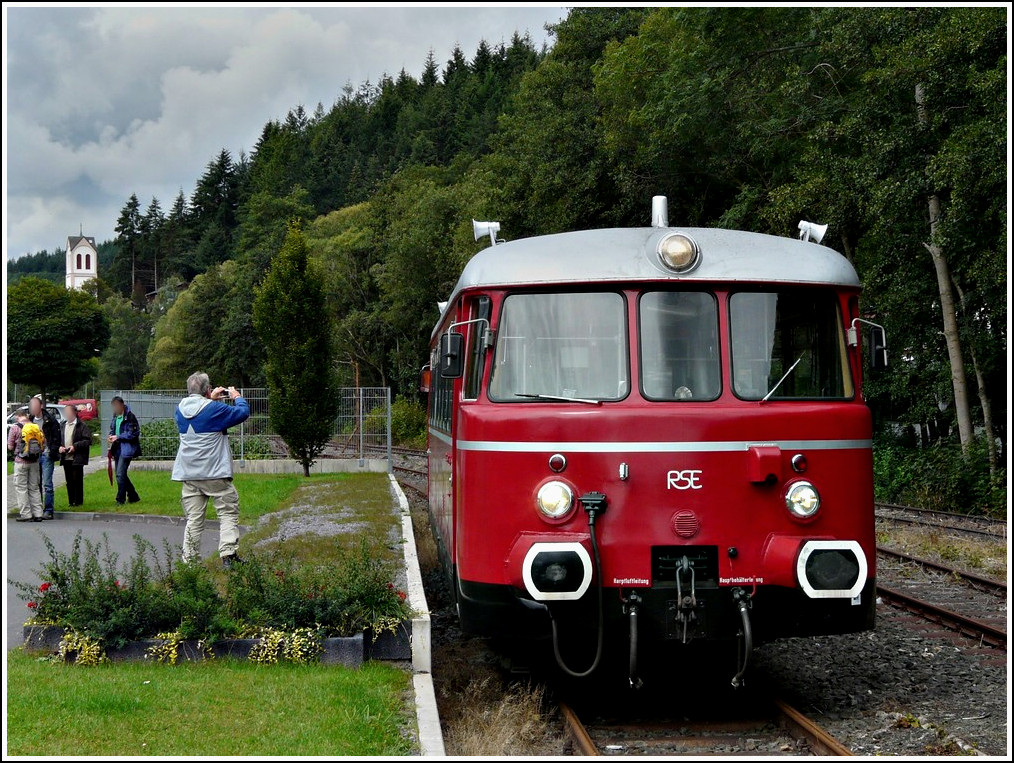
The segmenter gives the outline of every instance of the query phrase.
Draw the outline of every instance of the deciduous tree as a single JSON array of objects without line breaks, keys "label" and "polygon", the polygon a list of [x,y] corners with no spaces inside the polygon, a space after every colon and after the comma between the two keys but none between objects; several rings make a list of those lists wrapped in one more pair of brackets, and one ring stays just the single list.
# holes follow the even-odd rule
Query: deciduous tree
[{"label": "deciduous tree", "polygon": [[7,288],[7,372],[11,381],[38,386],[45,393],[71,393],[95,376],[97,369],[96,359],[108,345],[110,337],[108,322],[94,297],[81,290],[69,290],[45,280],[29,277]]}]

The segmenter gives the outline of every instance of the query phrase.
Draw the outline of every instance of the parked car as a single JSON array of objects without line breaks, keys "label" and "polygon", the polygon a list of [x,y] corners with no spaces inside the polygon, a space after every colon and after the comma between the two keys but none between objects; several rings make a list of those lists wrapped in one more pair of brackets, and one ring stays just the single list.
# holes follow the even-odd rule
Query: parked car
[{"label": "parked car", "polygon": [[83,421],[88,421],[98,416],[98,402],[94,399],[70,399],[59,401],[59,406],[74,405],[78,412],[78,417]]},{"label": "parked car", "polygon": [[[54,403],[49,403],[46,407],[50,414],[55,417],[58,423],[62,426],[65,421],[63,414],[62,406]],[[16,422],[16,416],[19,412],[23,412],[27,413],[28,409],[28,405],[23,405],[9,415],[7,419],[7,426],[6,430],[9,434],[10,427]]]}]

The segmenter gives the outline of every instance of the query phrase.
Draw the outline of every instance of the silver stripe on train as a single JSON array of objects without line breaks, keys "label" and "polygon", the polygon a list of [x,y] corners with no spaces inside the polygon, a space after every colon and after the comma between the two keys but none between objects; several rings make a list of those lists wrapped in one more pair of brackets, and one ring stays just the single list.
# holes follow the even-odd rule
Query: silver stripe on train
[{"label": "silver stripe on train", "polygon": [[[714,452],[744,452],[755,446],[776,446],[783,450],[838,450],[871,449],[872,441],[868,439],[853,440],[791,440],[767,442],[741,441],[655,442],[566,442],[472,441],[458,440],[457,449],[469,451],[536,453],[560,451],[578,453],[691,453]],[[446,443],[451,444],[450,438],[431,429],[430,432]]]},{"label": "silver stripe on train", "polygon": [[448,445],[452,445],[452,441],[450,436],[436,430],[432,428],[429,428],[430,435],[443,442]]}]

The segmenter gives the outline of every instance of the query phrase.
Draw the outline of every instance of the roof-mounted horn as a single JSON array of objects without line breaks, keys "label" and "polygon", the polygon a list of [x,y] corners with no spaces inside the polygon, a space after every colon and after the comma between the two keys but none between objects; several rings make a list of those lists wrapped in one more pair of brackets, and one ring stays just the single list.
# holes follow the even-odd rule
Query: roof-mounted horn
[{"label": "roof-mounted horn", "polygon": [[664,228],[669,227],[668,218],[668,212],[667,197],[663,195],[657,195],[652,198],[651,227]]}]

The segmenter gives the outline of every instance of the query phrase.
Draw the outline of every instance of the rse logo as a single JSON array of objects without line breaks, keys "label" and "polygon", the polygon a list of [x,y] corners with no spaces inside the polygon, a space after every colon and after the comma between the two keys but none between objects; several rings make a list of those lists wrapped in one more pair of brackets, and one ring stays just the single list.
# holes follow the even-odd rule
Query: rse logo
[{"label": "rse logo", "polygon": [[669,471],[667,475],[667,489],[687,490],[690,489],[697,490],[703,487],[700,481],[702,470],[695,469],[681,471],[677,470]]}]

